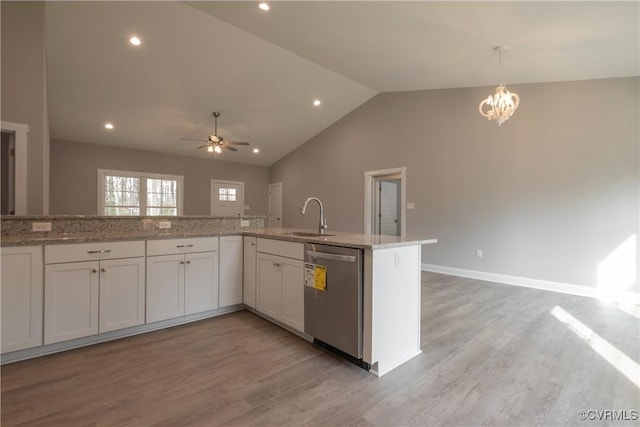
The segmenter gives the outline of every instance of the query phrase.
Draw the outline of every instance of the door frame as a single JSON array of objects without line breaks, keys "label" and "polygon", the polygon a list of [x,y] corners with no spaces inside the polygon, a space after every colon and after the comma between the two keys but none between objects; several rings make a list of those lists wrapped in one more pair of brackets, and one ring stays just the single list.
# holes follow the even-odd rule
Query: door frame
[{"label": "door frame", "polygon": [[212,179],[210,187],[210,215],[214,217],[213,207],[214,209],[214,194],[213,189],[216,184],[224,184],[239,185],[242,189],[242,195],[239,201],[241,207],[240,216],[244,216],[245,187],[245,182],[238,181],[222,180]]},{"label": "door frame", "polygon": [[372,217],[375,210],[373,204],[375,199],[374,195],[376,178],[395,176],[395,179],[400,179],[400,215],[401,225],[400,236],[406,236],[406,167],[400,167],[387,169],[368,171],[364,171],[364,234],[374,234],[375,230],[373,228],[375,224]]},{"label": "door frame", "polygon": [[268,186],[268,207],[267,226],[271,228],[270,221],[272,209],[272,202],[271,191],[272,187],[280,187],[280,197],[279,201],[280,215],[280,228],[282,228],[283,218],[282,206],[283,204],[282,195],[283,197],[283,186],[282,181],[278,183],[270,183]]},{"label": "door frame", "polygon": [[29,130],[29,125],[3,121],[0,124],[1,131],[13,134],[15,147],[14,166],[14,209],[15,215],[25,215],[27,212],[27,137]]}]

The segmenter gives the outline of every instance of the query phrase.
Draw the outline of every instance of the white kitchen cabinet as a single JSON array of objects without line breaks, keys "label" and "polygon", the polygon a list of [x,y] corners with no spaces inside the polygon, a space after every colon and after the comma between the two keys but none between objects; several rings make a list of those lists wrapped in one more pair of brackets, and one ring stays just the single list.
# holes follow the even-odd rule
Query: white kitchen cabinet
[{"label": "white kitchen cabinet", "polygon": [[43,319],[43,251],[41,246],[30,246],[26,247],[10,247],[2,248],[0,253],[1,265],[0,297],[1,303],[1,337],[0,352],[5,353],[42,345],[43,339],[42,323]]},{"label": "white kitchen cabinet", "polygon": [[275,319],[279,318],[280,308],[280,273],[278,269],[278,263],[281,257],[262,253],[258,253],[257,258],[257,268],[256,272],[257,278],[257,296],[256,309],[261,312]]},{"label": "white kitchen cabinet", "polygon": [[143,324],[145,312],[144,294],[145,284],[144,253],[144,242],[136,241],[45,246],[44,323],[44,344],[50,344]]},{"label": "white kitchen cabinet", "polygon": [[244,238],[243,275],[243,300],[244,304],[252,308],[256,308],[256,274],[257,238],[245,236]]},{"label": "white kitchen cabinet", "polygon": [[[256,268],[257,295],[256,310],[299,331],[304,331],[304,264],[302,260],[302,244],[278,241],[270,241],[266,239],[258,239],[257,244],[258,248]],[[280,254],[301,257],[297,259],[288,257]],[[276,253],[265,253],[260,250],[270,250]]]},{"label": "white kitchen cabinet", "polygon": [[98,323],[99,295],[99,261],[85,261],[45,265],[45,300],[44,323],[44,343],[49,344],[87,336],[97,334],[99,329]]},{"label": "white kitchen cabinet", "polygon": [[146,315],[146,322],[148,323],[178,317],[184,315],[185,263],[184,255],[165,255],[161,256],[147,257]]},{"label": "white kitchen cabinet", "polygon": [[219,251],[220,257],[220,288],[219,303],[221,307],[243,303],[243,240],[242,236],[224,236],[220,238],[220,247]]},{"label": "white kitchen cabinet", "polygon": [[219,308],[219,280],[218,273],[219,271],[218,252],[203,252],[199,253],[189,254],[185,256],[185,314],[191,314]]},{"label": "white kitchen cabinet", "polygon": [[107,260],[100,261],[99,284],[99,333],[140,325],[145,323],[145,261],[144,257]]},{"label": "white kitchen cabinet", "polygon": [[218,237],[211,238],[175,239],[151,241],[147,241],[147,323],[164,320],[215,309],[219,307],[219,282]]},{"label": "white kitchen cabinet", "polygon": [[280,320],[284,323],[299,331],[304,331],[304,264],[302,260],[296,260],[284,258],[279,261],[279,265],[281,280],[281,305]]}]

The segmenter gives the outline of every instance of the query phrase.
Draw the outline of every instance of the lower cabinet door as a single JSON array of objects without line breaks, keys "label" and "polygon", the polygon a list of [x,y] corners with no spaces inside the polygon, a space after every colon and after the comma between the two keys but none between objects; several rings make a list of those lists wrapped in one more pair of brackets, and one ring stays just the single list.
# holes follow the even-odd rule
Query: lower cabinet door
[{"label": "lower cabinet door", "polygon": [[185,265],[185,255],[165,255],[157,256],[147,257],[146,314],[146,323],[169,319],[184,315]]},{"label": "lower cabinet door", "polygon": [[68,263],[45,265],[45,284],[44,345],[92,335],[98,333],[99,283],[99,261],[94,261]]},{"label": "lower cabinet door", "polygon": [[280,266],[281,286],[281,311],[280,320],[289,326],[299,331],[304,331],[304,265],[303,261],[283,258],[279,262]]},{"label": "lower cabinet door", "polygon": [[0,249],[1,269],[0,287],[1,313],[1,336],[0,352],[5,353],[43,345],[43,250],[41,246],[33,247],[5,247]]},{"label": "lower cabinet door", "polygon": [[243,276],[243,303],[252,308],[256,308],[256,265],[257,245],[256,247],[257,239],[254,237],[244,237]]},{"label": "lower cabinet door", "polygon": [[144,324],[145,320],[145,261],[143,257],[100,261],[100,295],[99,328],[100,333]]},{"label": "lower cabinet door", "polygon": [[256,309],[260,312],[265,314],[275,319],[278,319],[280,310],[280,281],[278,264],[279,257],[267,254],[258,253],[257,258],[257,268],[256,272],[257,284],[257,294]]},{"label": "lower cabinet door", "polygon": [[220,307],[243,303],[243,240],[242,236],[224,236],[220,238],[220,245],[219,249],[220,255]]},{"label": "lower cabinet door", "polygon": [[185,314],[192,314],[214,309],[218,308],[219,304],[219,273],[218,252],[204,252],[185,255],[186,264],[185,271]]}]

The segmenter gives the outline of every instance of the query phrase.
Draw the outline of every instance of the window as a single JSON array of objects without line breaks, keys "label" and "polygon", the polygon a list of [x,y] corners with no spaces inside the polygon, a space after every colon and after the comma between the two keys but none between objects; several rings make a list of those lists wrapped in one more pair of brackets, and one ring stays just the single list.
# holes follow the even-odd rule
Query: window
[{"label": "window", "polygon": [[98,169],[98,214],[124,216],[176,216],[182,214],[182,198],[183,176],[151,174],[134,172]]},{"label": "window", "polygon": [[237,196],[236,189],[234,188],[219,188],[218,196],[218,200],[221,201],[230,201],[234,202],[237,200]]}]

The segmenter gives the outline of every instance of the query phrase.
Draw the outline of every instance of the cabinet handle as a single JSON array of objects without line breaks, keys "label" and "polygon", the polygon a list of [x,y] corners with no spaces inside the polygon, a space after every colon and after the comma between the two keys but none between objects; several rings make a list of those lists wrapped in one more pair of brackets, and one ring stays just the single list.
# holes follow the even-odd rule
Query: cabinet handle
[{"label": "cabinet handle", "polygon": [[107,271],[106,268],[101,268],[102,273],[103,272],[106,272]]},{"label": "cabinet handle", "polygon": [[186,247],[189,248],[194,247],[194,244],[187,244]]},{"label": "cabinet handle", "polygon": [[184,245],[176,245],[177,248],[183,248],[186,246]]},{"label": "cabinet handle", "polygon": [[255,246],[255,243],[251,242],[250,244],[251,246]]},{"label": "cabinet handle", "polygon": [[180,264],[185,264],[185,261],[180,261]]},{"label": "cabinet handle", "polygon": [[275,267],[279,267],[282,265],[279,263],[273,263],[273,266]]},{"label": "cabinet handle", "polygon": [[109,253],[112,251],[108,249],[106,250],[97,250],[87,251],[88,254],[102,254]]},{"label": "cabinet handle", "polygon": [[92,269],[92,273],[96,273],[99,271],[96,269]]},{"label": "cabinet handle", "polygon": [[186,261],[187,264],[191,264],[191,261]]}]

